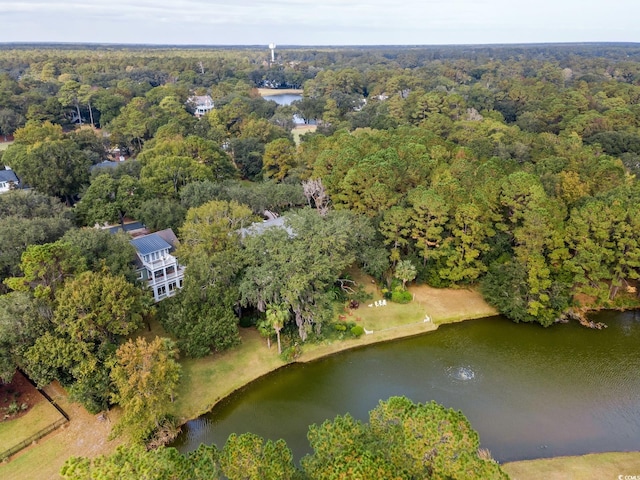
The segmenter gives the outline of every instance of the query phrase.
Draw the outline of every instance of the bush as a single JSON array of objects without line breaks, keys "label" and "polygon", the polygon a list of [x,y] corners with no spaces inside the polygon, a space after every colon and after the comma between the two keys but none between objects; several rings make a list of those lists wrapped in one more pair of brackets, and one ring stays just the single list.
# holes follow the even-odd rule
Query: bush
[{"label": "bush", "polygon": [[257,315],[244,315],[240,317],[239,322],[239,326],[243,328],[249,328],[257,325],[259,319]]},{"label": "bush", "polygon": [[302,351],[301,347],[297,343],[287,348],[282,352],[281,357],[285,362],[290,362],[296,359],[301,355]]},{"label": "bush", "polygon": [[336,323],[332,325],[335,331],[342,332],[346,331],[347,328],[345,324],[341,323]]},{"label": "bush", "polygon": [[356,292],[348,296],[349,300],[355,301],[361,304],[365,303],[373,298],[372,294],[367,292],[361,284],[359,284]]},{"label": "bush", "polygon": [[356,337],[356,338],[361,336],[364,332],[364,328],[362,326],[358,325],[351,327],[351,334]]},{"label": "bush", "polygon": [[391,296],[391,300],[396,303],[405,304],[411,302],[413,298],[412,294],[408,291],[404,290],[396,290],[394,291],[393,291]]},{"label": "bush", "polygon": [[6,409],[8,414],[11,415],[18,413],[20,410],[20,408],[17,402],[13,401]]}]

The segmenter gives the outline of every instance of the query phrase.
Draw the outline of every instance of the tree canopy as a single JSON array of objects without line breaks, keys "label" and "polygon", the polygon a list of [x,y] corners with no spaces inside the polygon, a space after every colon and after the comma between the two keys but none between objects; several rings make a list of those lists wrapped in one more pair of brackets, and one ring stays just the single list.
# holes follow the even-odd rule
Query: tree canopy
[{"label": "tree canopy", "polygon": [[303,458],[300,470],[294,466],[291,452],[283,440],[265,440],[254,434],[231,435],[220,451],[214,446],[202,446],[190,454],[181,456],[174,448],[162,448],[146,452],[137,446],[119,447],[115,454],[94,459],[73,458],[66,461],[61,473],[64,479],[75,480],[97,478],[110,472],[120,472],[125,461],[131,463],[125,475],[142,472],[146,468],[154,468],[154,478],[178,478],[174,475],[189,475],[181,478],[201,478],[205,471],[209,479],[228,478],[232,480],[292,479],[296,478],[323,479],[369,479],[374,478],[397,479],[507,479],[508,477],[496,462],[479,454],[479,438],[463,414],[434,403],[417,404],[404,397],[390,397],[370,412],[368,424],[358,421],[348,414],[309,428],[308,436],[313,452]]}]

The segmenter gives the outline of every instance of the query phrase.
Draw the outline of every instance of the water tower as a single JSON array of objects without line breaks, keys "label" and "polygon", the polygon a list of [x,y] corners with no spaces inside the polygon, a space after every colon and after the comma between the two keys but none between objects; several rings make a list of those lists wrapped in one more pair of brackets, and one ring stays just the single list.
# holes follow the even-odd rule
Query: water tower
[{"label": "water tower", "polygon": [[275,51],[276,45],[275,43],[271,43],[269,44],[269,48],[271,51],[271,62],[274,63],[275,61]]}]

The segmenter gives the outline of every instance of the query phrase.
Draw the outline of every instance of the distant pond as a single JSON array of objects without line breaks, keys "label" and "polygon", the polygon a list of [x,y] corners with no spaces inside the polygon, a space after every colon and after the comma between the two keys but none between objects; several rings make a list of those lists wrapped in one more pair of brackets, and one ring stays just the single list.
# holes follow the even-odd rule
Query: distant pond
[{"label": "distant pond", "polygon": [[558,325],[547,329],[534,325],[513,323],[501,317],[496,317],[442,326],[435,332],[412,338],[345,352],[307,364],[289,366],[260,379],[218,404],[209,414],[188,423],[174,445],[182,452],[191,451],[201,443],[214,443],[221,447],[230,433],[252,432],[271,439],[285,438],[297,461],[310,450],[306,437],[308,425],[348,412],[363,421],[380,400],[395,395],[405,395],[416,402],[435,401],[464,412],[480,435],[481,442],[500,462],[594,452],[640,450],[640,312],[606,312],[592,316],[610,327],[603,330],[590,330],[575,324]]},{"label": "distant pond", "polygon": [[[280,94],[266,95],[262,97],[263,99],[273,101],[282,106],[286,106],[290,105],[294,102],[302,99],[302,95],[296,94],[287,93],[285,94]],[[293,116],[293,120],[296,125],[304,125],[305,123],[303,118],[296,114]],[[308,122],[308,124],[316,124],[315,120],[313,120]]]},{"label": "distant pond", "polygon": [[296,94],[286,93],[288,94],[279,94],[267,95],[263,96],[263,99],[276,102],[279,105],[287,106],[294,102],[302,99],[302,95]]}]

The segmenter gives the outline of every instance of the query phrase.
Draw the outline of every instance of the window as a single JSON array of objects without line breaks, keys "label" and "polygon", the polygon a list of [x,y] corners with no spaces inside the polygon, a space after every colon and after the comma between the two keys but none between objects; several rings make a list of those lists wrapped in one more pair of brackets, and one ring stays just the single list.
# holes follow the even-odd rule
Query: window
[{"label": "window", "polygon": [[149,255],[144,255],[143,260],[146,263],[148,263],[150,259],[149,260]]},{"label": "window", "polygon": [[159,286],[157,289],[157,296],[160,297],[166,295],[166,286],[162,285],[164,286]]},{"label": "window", "polygon": [[162,269],[154,272],[154,278],[157,279],[155,280],[164,278],[165,274],[163,269]]},{"label": "window", "polygon": [[169,284],[169,292],[171,292],[175,291],[177,287],[176,282],[173,282]]},{"label": "window", "polygon": [[174,275],[175,273],[175,266],[171,265],[166,268],[166,275],[169,276]]},{"label": "window", "polygon": [[183,281],[181,278],[179,281],[179,286],[181,289],[183,285]]}]

